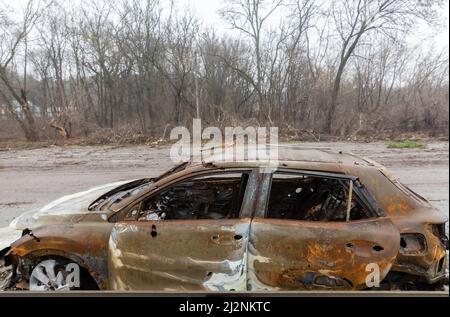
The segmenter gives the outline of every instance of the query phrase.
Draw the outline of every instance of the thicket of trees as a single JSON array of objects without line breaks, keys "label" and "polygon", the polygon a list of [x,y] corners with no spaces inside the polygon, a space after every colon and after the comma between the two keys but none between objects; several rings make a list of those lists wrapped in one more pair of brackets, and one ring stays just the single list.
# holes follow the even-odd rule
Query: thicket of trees
[{"label": "thicket of trees", "polygon": [[24,137],[32,141],[52,137],[55,129],[66,137],[87,135],[100,129],[120,130],[125,128],[147,135],[161,136],[170,126],[183,125],[190,126],[194,117],[200,117],[205,124],[217,126],[250,125],[278,126],[281,130],[306,131],[343,136],[372,135],[385,132],[428,131],[447,133],[449,121],[448,110],[448,51],[437,52],[431,48],[413,47],[404,41],[422,23],[434,23],[443,5],[440,0],[227,0],[219,14],[232,31],[221,32],[207,26],[188,10],[176,10],[182,6],[156,0],[105,0],[83,1],[74,6],[68,1],[30,0],[21,15],[0,4],[0,138],[10,137],[6,130],[19,129]]}]

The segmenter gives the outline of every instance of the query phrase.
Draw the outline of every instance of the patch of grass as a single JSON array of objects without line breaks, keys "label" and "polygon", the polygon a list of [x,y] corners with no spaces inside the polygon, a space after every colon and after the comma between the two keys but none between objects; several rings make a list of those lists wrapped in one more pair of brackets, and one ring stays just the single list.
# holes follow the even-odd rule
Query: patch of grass
[{"label": "patch of grass", "polygon": [[423,143],[410,140],[406,140],[399,142],[391,141],[386,145],[388,149],[389,148],[403,149],[408,148],[406,149],[414,148],[424,148],[425,146]]}]

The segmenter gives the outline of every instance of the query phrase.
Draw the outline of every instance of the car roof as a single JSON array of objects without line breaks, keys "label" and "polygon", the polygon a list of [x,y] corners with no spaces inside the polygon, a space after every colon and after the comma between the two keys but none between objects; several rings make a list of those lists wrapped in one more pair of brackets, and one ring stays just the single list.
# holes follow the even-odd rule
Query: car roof
[{"label": "car roof", "polygon": [[374,162],[370,161],[369,159],[358,156],[352,153],[345,153],[341,151],[333,151],[329,148],[315,148],[302,145],[269,145],[262,149],[267,153],[273,150],[274,156],[271,160],[266,154],[266,157],[258,155],[257,148],[234,146],[224,146],[202,149],[201,154],[201,159],[192,159],[195,161],[205,163],[211,163],[217,165],[225,164],[230,166],[234,165],[242,165],[246,163],[251,163],[251,165],[262,165],[274,159],[280,162],[293,163],[288,165],[296,166],[296,163],[303,163],[325,164],[352,165],[375,166]]}]

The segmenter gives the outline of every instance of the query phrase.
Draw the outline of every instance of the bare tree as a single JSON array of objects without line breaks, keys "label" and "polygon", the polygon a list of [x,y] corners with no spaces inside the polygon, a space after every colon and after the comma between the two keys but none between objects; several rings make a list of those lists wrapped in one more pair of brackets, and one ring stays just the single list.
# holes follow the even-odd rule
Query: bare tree
[{"label": "bare tree", "polygon": [[330,9],[333,14],[335,25],[340,41],[340,52],[338,60],[338,65],[331,93],[331,99],[326,120],[325,131],[329,133],[332,132],[332,126],[338,102],[338,96],[344,71],[356,48],[361,44],[362,40],[372,32],[378,32],[390,37],[400,32],[405,33],[409,31],[417,19],[421,19],[426,21],[435,16],[429,12],[436,7],[430,2],[425,2],[418,0],[413,1],[409,0],[351,0],[349,1],[333,1]]},{"label": "bare tree", "polygon": [[270,114],[266,108],[265,95],[263,91],[264,87],[264,75],[262,51],[262,33],[266,23],[270,17],[282,4],[284,0],[278,0],[274,2],[270,2],[265,0],[232,0],[228,2],[228,7],[222,10],[221,14],[228,22],[232,27],[240,32],[251,40],[252,50],[254,57],[254,61],[255,75],[248,73],[241,69],[236,69],[245,79],[249,81],[257,93],[258,99],[257,111],[263,114],[271,122]]},{"label": "bare tree", "polygon": [[420,43],[415,49],[403,41],[405,34],[414,32],[414,23],[421,21],[431,22],[437,15],[436,10],[443,1],[403,0],[349,0],[228,0],[221,13],[233,31],[225,34],[217,31],[213,26],[203,26],[198,17],[173,2],[171,6],[164,6],[157,0],[93,0],[82,4],[56,0],[49,7],[47,0],[31,0],[19,22],[15,12],[0,3],[0,137],[11,137],[10,128],[18,125],[27,139],[49,138],[56,133],[75,137],[92,135],[101,140],[115,140],[129,137],[137,142],[150,135],[161,136],[170,125],[188,124],[192,118],[200,115],[208,124],[223,127],[233,125],[277,125],[283,134],[295,137],[306,135],[317,139],[317,133],[328,131],[339,136],[360,136],[403,131],[435,131],[448,134],[448,51],[438,52]]},{"label": "bare tree", "polygon": [[[28,141],[37,141],[39,137],[38,129],[34,115],[27,97],[27,92],[24,83],[27,81],[23,77],[23,84],[21,88],[16,88],[15,80],[17,80],[12,72],[11,67],[18,53],[20,45],[25,42],[27,38],[34,26],[39,16],[39,10],[42,9],[40,1],[29,0],[24,10],[21,23],[15,23],[6,17],[4,12],[0,14],[3,18],[0,21],[0,28],[2,35],[0,38],[0,79],[3,84],[0,88],[0,95],[4,100],[6,104],[8,113],[12,116],[14,120],[18,122]],[[17,109],[17,104],[20,108],[23,118]]]}]

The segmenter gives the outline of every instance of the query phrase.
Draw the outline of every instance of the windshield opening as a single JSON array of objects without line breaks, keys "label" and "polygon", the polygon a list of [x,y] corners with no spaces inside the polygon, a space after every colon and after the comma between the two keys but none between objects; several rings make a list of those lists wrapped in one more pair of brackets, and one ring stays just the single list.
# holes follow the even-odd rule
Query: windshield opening
[{"label": "windshield opening", "polygon": [[127,198],[135,197],[149,188],[153,184],[154,180],[153,178],[145,178],[139,180],[133,181],[118,187],[107,193],[103,195],[96,200],[89,206],[88,210],[102,210],[114,204],[116,204]]}]

